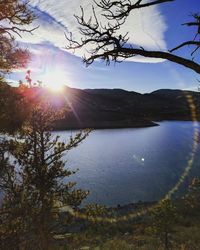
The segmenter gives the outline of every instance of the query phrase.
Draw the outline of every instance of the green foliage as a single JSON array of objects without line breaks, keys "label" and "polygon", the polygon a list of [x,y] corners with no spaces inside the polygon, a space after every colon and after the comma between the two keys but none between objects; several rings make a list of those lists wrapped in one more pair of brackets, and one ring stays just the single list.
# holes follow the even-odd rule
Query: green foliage
[{"label": "green foliage", "polygon": [[152,224],[150,230],[151,232],[159,238],[164,245],[166,250],[169,249],[170,249],[170,233],[171,235],[174,231],[174,227],[177,222],[178,218],[177,210],[176,209],[172,202],[168,199],[164,199],[166,200],[162,200],[152,212],[151,216],[152,220]]},{"label": "green foliage", "polygon": [[132,250],[134,249],[133,245],[129,244],[126,241],[122,240],[114,239],[109,241],[108,241],[99,248],[99,250],[108,250],[112,249],[119,250]]},{"label": "green foliage", "polygon": [[29,25],[33,21],[35,17],[29,7],[28,1],[12,0],[2,0],[0,3],[0,23],[1,27],[0,38],[0,72],[5,73],[9,72],[17,68],[24,67],[28,61],[29,57],[30,57],[29,53],[25,50],[19,49],[15,40],[15,36],[18,35],[19,37],[21,32],[29,32],[33,31],[22,26]]},{"label": "green foliage", "polygon": [[[2,170],[2,174],[0,178],[1,188],[4,192],[4,197],[2,206],[0,212],[0,219],[2,223],[0,226],[0,246],[4,249],[19,249],[24,246],[27,249],[49,249],[49,245],[53,238],[53,232],[57,217],[61,209],[69,205],[72,209],[76,209],[84,198],[88,195],[88,192],[74,189],[75,183],[67,183],[67,178],[76,172],[69,170],[64,166],[66,165],[62,158],[64,154],[73,148],[78,146],[89,134],[89,130],[79,132],[66,143],[59,141],[59,136],[52,136],[51,131],[54,121],[62,117],[62,112],[56,112],[50,104],[41,101],[31,112],[26,122],[20,132],[15,138],[2,142],[3,147],[0,165]],[[9,158],[5,157],[10,154]]]},{"label": "green foliage", "polygon": [[189,187],[187,195],[184,197],[185,201],[185,204],[187,208],[188,209],[193,212],[200,209],[200,178],[194,178],[192,181],[191,185]]},{"label": "green foliage", "polygon": [[106,206],[95,204],[90,204],[86,206],[85,209],[85,213],[88,217],[92,216],[90,217],[99,217],[108,216],[108,208],[107,210]]},{"label": "green foliage", "polygon": [[26,105],[25,100],[23,96],[18,90],[17,88],[14,88],[10,86],[6,83],[5,82],[1,76],[0,79],[0,132],[7,133],[12,133],[14,132],[21,127],[23,123],[28,112],[28,105]]},{"label": "green foliage", "polygon": [[[26,50],[20,49],[15,41],[15,37],[20,35],[21,32],[31,32],[31,30],[26,27],[33,21],[35,17],[30,9],[28,1],[12,0],[0,0],[0,24],[1,28],[0,37],[0,131],[7,132],[12,132],[19,128],[21,125],[23,114],[18,110],[20,100],[19,99],[19,93],[17,93],[6,84],[3,78],[5,73],[10,73],[13,69],[17,69],[25,66],[30,58],[30,53]],[[19,116],[22,115],[22,117]]]}]

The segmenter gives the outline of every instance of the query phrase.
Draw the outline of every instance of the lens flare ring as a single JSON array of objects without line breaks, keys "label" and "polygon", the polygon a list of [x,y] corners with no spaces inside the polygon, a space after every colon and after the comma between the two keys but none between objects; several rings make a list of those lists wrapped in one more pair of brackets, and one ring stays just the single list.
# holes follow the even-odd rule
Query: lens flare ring
[{"label": "lens flare ring", "polygon": [[[193,166],[195,156],[197,151],[200,132],[198,128],[198,120],[196,111],[196,107],[192,96],[188,94],[187,93],[186,98],[190,111],[193,124],[194,131],[193,134],[193,141],[192,150],[190,154],[190,157],[184,170],[178,181],[173,188],[168,191],[169,192],[164,195],[164,197],[154,204],[150,206],[145,208],[141,208],[126,215],[114,217],[98,216],[89,216],[76,210],[70,209],[69,213],[76,218],[84,219],[93,222],[99,222],[114,223],[126,221],[140,217],[145,215],[148,213],[152,212],[157,206],[159,204],[165,200],[167,199],[171,199],[173,194],[175,194],[179,189],[181,185],[189,174]],[[63,210],[63,207],[59,207],[62,208]]]}]

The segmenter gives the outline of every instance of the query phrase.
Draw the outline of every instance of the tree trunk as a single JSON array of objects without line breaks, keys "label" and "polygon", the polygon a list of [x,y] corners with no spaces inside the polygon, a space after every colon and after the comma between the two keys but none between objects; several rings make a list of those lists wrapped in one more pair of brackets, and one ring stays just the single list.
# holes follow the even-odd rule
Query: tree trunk
[{"label": "tree trunk", "polygon": [[169,246],[169,237],[167,236],[169,236],[168,232],[165,232],[165,250],[169,250],[170,249]]}]

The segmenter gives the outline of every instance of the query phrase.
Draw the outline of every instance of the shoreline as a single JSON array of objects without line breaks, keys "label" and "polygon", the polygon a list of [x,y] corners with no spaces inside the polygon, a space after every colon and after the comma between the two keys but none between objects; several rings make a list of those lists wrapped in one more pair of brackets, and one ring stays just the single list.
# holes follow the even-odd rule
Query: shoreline
[{"label": "shoreline", "polygon": [[57,128],[53,129],[53,132],[62,131],[78,130],[82,130],[90,128],[93,130],[116,129],[120,129],[137,128],[147,128],[160,126],[159,122],[198,122],[199,124],[200,120],[196,121],[191,120],[187,119],[155,119],[152,121],[150,121],[150,123],[142,125],[136,124],[138,125],[118,125],[120,126],[110,124],[109,126],[100,126],[102,125],[96,126],[68,126],[64,128],[62,126],[61,128]]},{"label": "shoreline", "polygon": [[160,125],[155,122],[150,120],[140,121],[125,121],[109,122],[105,121],[97,123],[93,122],[86,124],[69,124],[68,126],[64,126],[61,124],[55,125],[55,129],[53,129],[53,131],[57,131],[76,130],[81,130],[90,128],[95,130],[102,129],[117,129],[136,128],[142,128],[159,126]]}]

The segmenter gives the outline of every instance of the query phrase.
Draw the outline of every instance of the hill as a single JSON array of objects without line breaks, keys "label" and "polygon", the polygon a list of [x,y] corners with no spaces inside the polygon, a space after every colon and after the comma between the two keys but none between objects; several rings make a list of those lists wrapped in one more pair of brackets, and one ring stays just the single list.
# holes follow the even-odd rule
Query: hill
[{"label": "hill", "polygon": [[[11,125],[20,123],[28,113],[29,104],[37,103],[37,100],[45,98],[59,109],[63,107],[67,108],[64,119],[56,122],[55,129],[59,130],[89,128],[117,128],[140,127],[157,126],[156,121],[167,120],[189,120],[196,119],[200,120],[200,92],[195,92],[178,90],[162,89],[146,94],[141,94],[136,92],[119,89],[86,89],[84,90],[72,88],[66,86],[61,93],[53,93],[47,89],[39,87],[27,88],[9,88],[9,91],[16,92],[20,96],[24,96],[27,103],[20,108],[20,104],[14,104],[18,107],[19,105],[18,111],[9,113],[10,115]],[[13,106],[11,100],[11,106]]]},{"label": "hill", "polygon": [[157,125],[152,121],[169,120],[192,120],[193,104],[194,104],[199,120],[200,108],[200,93],[196,92],[177,90],[164,89],[158,90],[148,94],[141,94],[136,92],[121,90],[123,89],[87,89],[83,90],[66,87],[61,98],[70,108],[70,111],[67,115],[65,120],[61,121],[57,124],[57,129],[78,128],[83,128],[87,127],[98,128],[111,128],[134,127],[144,127]]}]

